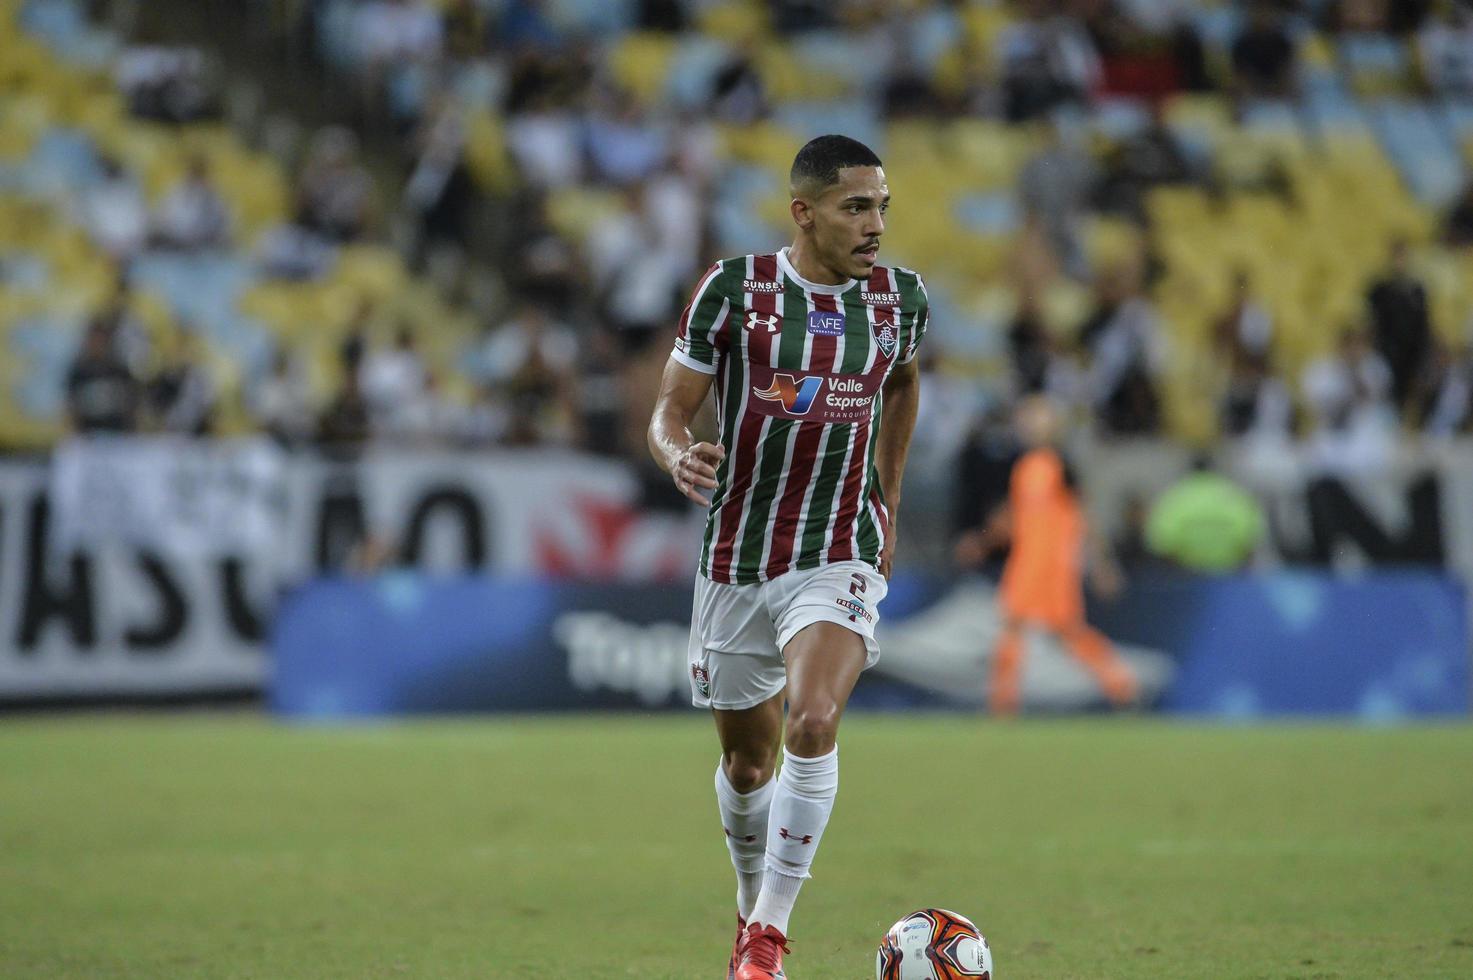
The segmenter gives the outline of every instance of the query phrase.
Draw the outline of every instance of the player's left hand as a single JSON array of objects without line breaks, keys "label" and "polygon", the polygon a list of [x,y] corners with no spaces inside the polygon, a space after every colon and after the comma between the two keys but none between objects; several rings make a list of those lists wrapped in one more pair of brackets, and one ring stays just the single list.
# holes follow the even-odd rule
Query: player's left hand
[{"label": "player's left hand", "polygon": [[892,518],[885,535],[885,539],[879,553],[879,561],[878,570],[887,581],[891,578],[892,561],[898,538],[897,522]]}]

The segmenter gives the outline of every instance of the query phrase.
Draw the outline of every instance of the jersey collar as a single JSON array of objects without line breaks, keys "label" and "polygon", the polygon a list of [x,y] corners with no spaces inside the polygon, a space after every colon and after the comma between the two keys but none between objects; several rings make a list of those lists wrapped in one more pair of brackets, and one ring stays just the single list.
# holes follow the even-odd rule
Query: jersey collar
[{"label": "jersey collar", "polygon": [[812,282],[801,276],[788,258],[789,247],[783,247],[777,254],[777,263],[784,274],[793,280],[806,291],[814,293],[833,295],[839,295],[851,289],[860,283],[860,279],[853,279],[846,284],[822,284]]}]

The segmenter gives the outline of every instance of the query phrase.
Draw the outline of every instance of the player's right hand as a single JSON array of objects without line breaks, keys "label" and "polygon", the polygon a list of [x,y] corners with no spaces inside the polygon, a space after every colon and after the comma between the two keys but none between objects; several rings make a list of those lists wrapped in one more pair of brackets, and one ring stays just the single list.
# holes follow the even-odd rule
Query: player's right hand
[{"label": "player's right hand", "polygon": [[676,460],[670,471],[677,490],[694,502],[704,505],[708,504],[708,499],[700,493],[700,489],[714,490],[717,485],[715,467],[724,459],[725,451],[723,446],[706,442],[697,442],[688,447]]}]

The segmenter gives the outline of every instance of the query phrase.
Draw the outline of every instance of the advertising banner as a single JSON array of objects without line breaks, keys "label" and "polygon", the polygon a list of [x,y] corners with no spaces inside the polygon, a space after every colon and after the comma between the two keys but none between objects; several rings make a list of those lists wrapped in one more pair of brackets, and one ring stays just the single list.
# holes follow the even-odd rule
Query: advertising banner
[{"label": "advertising banner", "polygon": [[[414,658],[445,621],[462,621],[472,673],[519,650],[523,678],[539,686],[523,706],[683,703],[690,580],[703,522],[698,507],[655,513],[640,508],[644,491],[624,463],[557,451],[506,451],[475,455],[383,449],[350,464],[309,454],[287,455],[258,440],[221,441],[140,438],[80,440],[60,447],[50,462],[0,461],[0,701],[199,694],[264,688],[273,659],[265,646],[281,593],[326,576],[306,597],[334,594],[368,618],[398,610],[361,647],[392,653],[385,636],[404,627],[395,656]],[[1186,593],[1153,592],[1149,582],[1135,582],[1117,607],[1101,607],[1101,622],[1125,647],[1148,689],[1171,708],[1224,714],[1309,708],[1364,714],[1456,710],[1463,701],[1410,696],[1407,678],[1421,678],[1427,694],[1453,689],[1467,657],[1452,658],[1450,631],[1465,624],[1457,583],[1436,568],[1473,573],[1473,450],[1460,446],[1424,455],[1418,465],[1346,486],[1284,484],[1268,502],[1272,532],[1262,568],[1323,558],[1360,576],[1345,580],[1270,571],[1209,590],[1175,581]],[[980,580],[925,586],[925,579],[898,579],[882,613],[887,655],[862,688],[865,704],[979,706],[996,625],[988,585]],[[1384,657],[1403,678],[1316,703],[1307,690],[1232,686],[1206,667],[1286,648],[1297,663],[1324,637],[1347,642],[1386,631],[1356,669],[1363,680]],[[1091,681],[1046,635],[1028,639],[1024,697],[1034,708],[1071,710],[1099,703]],[[1166,452],[1152,465],[1124,449],[1088,460],[1093,510],[1171,478]],[[1207,607],[1232,603],[1241,619],[1211,618],[1170,632],[1163,628]],[[1408,563],[1428,569],[1428,586],[1365,571]],[[413,595],[446,608],[427,629],[406,603]],[[1400,639],[1425,645],[1440,667],[1396,654]],[[468,706],[504,707],[469,678],[463,691]],[[1385,610],[1384,625],[1344,632],[1362,609]],[[487,581],[521,598],[510,606],[486,598]],[[1302,628],[1283,618],[1306,607],[1316,611]],[[277,636],[289,638],[316,614],[284,624]],[[939,529],[907,525],[911,545]],[[1206,636],[1224,648],[1195,662]],[[538,604],[557,610],[547,620],[526,621]],[[425,711],[441,708],[439,689],[426,693]],[[363,710],[394,710],[399,694]],[[441,670],[440,646],[423,652]],[[518,691],[497,673],[496,691]],[[1344,652],[1326,670],[1357,656]],[[1188,681],[1206,676],[1197,694]]]},{"label": "advertising banner", "polygon": [[[419,712],[511,711],[586,708],[676,708],[690,706],[689,624],[691,587],[538,583],[485,576],[439,580],[406,571],[372,580],[322,579],[296,591],[282,604],[273,643],[276,671],[270,700],[275,710],[291,716],[342,717]],[[991,587],[980,579],[941,595],[936,585],[921,579],[896,579],[877,631],[885,655],[864,677],[851,702],[856,707],[975,707],[982,704],[998,622]],[[1104,704],[1088,673],[1049,636],[1033,635],[1023,673],[1024,704],[1048,710],[1084,710]],[[1140,678],[1147,699],[1162,696],[1174,670],[1170,656],[1130,645],[1121,651]]]}]

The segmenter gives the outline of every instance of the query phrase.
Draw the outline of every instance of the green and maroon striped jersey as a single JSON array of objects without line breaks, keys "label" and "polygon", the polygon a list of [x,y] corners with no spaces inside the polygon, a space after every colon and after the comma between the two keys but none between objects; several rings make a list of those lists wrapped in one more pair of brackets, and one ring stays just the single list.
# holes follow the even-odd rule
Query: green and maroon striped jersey
[{"label": "green and maroon striped jersey", "polygon": [[742,584],[764,581],[788,571],[855,559],[875,565],[890,518],[877,477],[875,453],[882,412],[882,387],[893,366],[911,361],[927,326],[928,300],[919,275],[907,269],[876,266],[868,278],[834,286],[811,283],[799,276],[783,250],[775,254],[743,256],[720,261],[705,272],[681,318],[672,357],[692,369],[715,375],[716,402],[725,457],[717,469],[699,564],[701,573],[716,582]]}]

